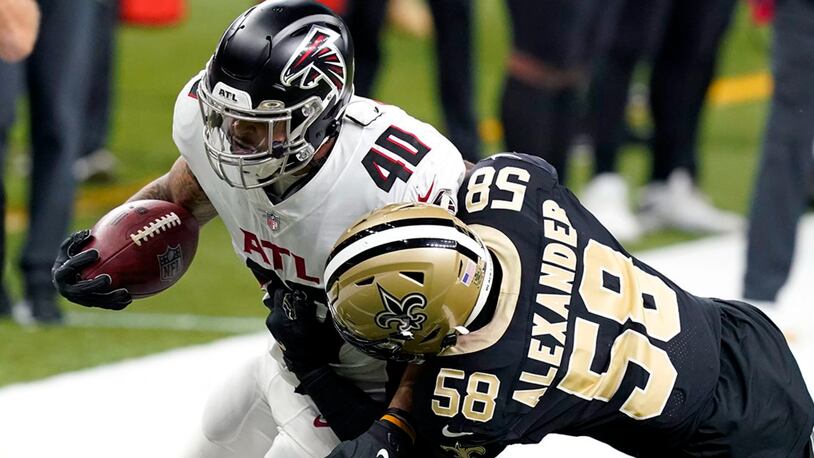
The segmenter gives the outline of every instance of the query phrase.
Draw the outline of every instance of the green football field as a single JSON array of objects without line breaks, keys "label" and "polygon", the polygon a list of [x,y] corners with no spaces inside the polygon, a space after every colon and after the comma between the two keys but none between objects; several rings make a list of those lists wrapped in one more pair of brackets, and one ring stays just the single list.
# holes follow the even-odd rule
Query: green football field
[{"label": "green football field", "polygon": [[[89,310],[64,302],[69,325],[54,328],[22,327],[8,320],[0,322],[0,385],[32,380],[59,373],[262,329],[264,311],[258,286],[234,255],[226,231],[217,220],[203,229],[196,261],[185,276],[174,288],[153,298],[138,301],[121,313]],[[120,159],[118,179],[114,184],[84,186],[80,193],[74,227],[87,227],[147,182],[166,171],[178,155],[171,138],[172,109],[177,92],[188,79],[202,68],[227,24],[253,1],[189,0],[188,17],[178,28],[162,29],[121,28],[118,45],[115,116],[110,148]],[[767,103],[760,101],[711,105],[706,111],[702,132],[702,187],[717,205],[742,213],[747,209]],[[376,95],[379,100],[399,105],[417,117],[440,126],[440,112],[434,85],[434,52],[431,39],[414,38],[391,28],[385,35],[385,61]],[[477,79],[479,116],[488,126],[496,114],[508,34],[502,0],[478,0],[477,4]],[[729,78],[767,71],[768,33],[749,24],[745,11],[739,11],[723,49],[719,75]],[[26,179],[16,165],[26,154],[24,121],[15,131],[7,172],[9,200],[8,220],[10,252],[7,260],[6,285],[17,298],[20,291],[16,260],[25,226]],[[644,183],[649,162],[647,150],[630,147],[623,155],[622,172],[635,185]],[[651,235],[631,248],[636,250],[688,240],[691,236],[671,231]],[[590,158],[579,156],[569,183],[578,191],[590,171]],[[493,134],[487,134],[486,152],[498,152],[501,146]],[[24,103],[19,114],[24,117]]]}]

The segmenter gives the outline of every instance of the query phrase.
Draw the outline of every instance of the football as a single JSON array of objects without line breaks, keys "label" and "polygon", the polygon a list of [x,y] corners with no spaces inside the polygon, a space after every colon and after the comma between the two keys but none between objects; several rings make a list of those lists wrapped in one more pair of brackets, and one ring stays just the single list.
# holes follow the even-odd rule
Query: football
[{"label": "football", "polygon": [[186,271],[194,257],[197,248],[199,229],[198,223],[189,211],[174,203],[158,200],[140,200],[124,204],[112,210],[98,221],[91,232],[94,237],[85,249],[98,249],[101,259],[84,269],[81,275],[83,279],[91,279],[101,274],[110,274],[113,289],[124,287],[129,290],[133,298],[142,298],[156,294],[175,284]]}]

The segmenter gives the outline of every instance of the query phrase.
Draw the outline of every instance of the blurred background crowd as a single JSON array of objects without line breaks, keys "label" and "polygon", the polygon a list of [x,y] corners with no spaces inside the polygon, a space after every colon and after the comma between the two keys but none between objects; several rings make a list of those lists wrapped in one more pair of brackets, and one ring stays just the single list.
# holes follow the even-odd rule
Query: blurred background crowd
[{"label": "blurred background crowd", "polygon": [[[775,301],[792,265],[797,223],[811,203],[814,172],[814,91],[808,71],[814,72],[814,1],[808,0],[365,0],[323,0],[346,19],[356,43],[356,94],[399,105],[442,129],[470,162],[505,149],[537,155],[549,161],[611,232],[635,249],[663,245],[707,234],[743,231],[748,242],[742,297],[768,305]],[[221,30],[252,1],[173,0],[0,0],[0,158],[6,169],[1,205],[6,215],[0,249],[8,272],[1,272],[0,315],[24,324],[61,324],[64,318],[50,282],[50,270],[58,245],[70,227],[86,227],[153,176],[166,170],[177,155],[169,138],[174,95],[211,52]],[[18,31],[28,21],[40,28],[32,49]],[[710,103],[726,108],[710,114]],[[178,298],[163,295],[165,303]]]}]

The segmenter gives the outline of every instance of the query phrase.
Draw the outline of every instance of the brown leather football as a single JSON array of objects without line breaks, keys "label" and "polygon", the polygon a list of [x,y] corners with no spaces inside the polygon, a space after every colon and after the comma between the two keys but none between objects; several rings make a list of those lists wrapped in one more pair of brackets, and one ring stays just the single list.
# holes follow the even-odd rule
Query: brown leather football
[{"label": "brown leather football", "polygon": [[199,225],[189,211],[174,203],[158,200],[140,200],[124,204],[112,210],[98,221],[91,231],[94,238],[84,249],[96,248],[101,258],[82,272],[82,279],[90,279],[102,274],[110,275],[113,289],[124,287],[128,289],[134,299],[155,295],[176,283],[186,271],[193,259],[198,243]]}]

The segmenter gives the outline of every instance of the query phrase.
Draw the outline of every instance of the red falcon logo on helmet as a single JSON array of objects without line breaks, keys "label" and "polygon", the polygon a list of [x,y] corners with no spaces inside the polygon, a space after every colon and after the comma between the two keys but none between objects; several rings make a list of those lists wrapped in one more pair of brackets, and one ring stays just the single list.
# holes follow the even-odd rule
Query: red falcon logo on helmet
[{"label": "red falcon logo on helmet", "polygon": [[281,81],[288,86],[292,86],[299,79],[299,87],[303,89],[311,89],[317,86],[322,79],[331,86],[332,92],[339,96],[346,85],[346,78],[347,74],[344,60],[335,43],[341,35],[333,30],[314,25],[303,40],[282,72]]}]

